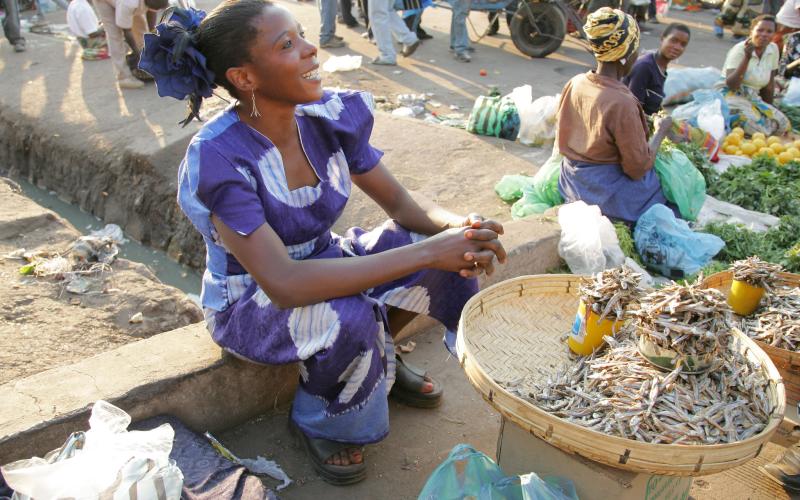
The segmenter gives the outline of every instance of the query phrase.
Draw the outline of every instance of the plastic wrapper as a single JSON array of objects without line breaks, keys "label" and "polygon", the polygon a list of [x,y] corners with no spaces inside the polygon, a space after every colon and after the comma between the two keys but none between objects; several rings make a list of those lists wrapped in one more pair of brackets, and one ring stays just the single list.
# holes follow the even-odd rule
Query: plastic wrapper
[{"label": "plastic wrapper", "polygon": [[465,444],[456,445],[446,459],[434,470],[419,495],[418,500],[430,500],[470,498],[478,500],[499,500],[503,499],[536,500],[578,500],[573,483],[567,479],[552,477],[542,478],[534,473],[525,474],[521,476],[506,476],[497,464],[486,455]]},{"label": "plastic wrapper", "polygon": [[561,227],[561,236],[558,247],[558,253],[565,261],[572,272],[576,274],[593,274],[609,268],[621,266],[625,261],[625,257],[620,247],[615,228],[608,218],[602,215],[597,205],[588,206],[583,200],[561,206],[558,213],[558,220]]},{"label": "plastic wrapper", "polygon": [[173,460],[169,459],[175,433],[168,423],[148,431],[127,431],[131,417],[120,409],[100,399],[94,404],[89,422],[90,431],[73,433],[62,447],[49,453],[43,458],[36,457],[7,464],[1,468],[3,476],[11,489],[15,491],[14,500],[58,498],[74,498],[84,500],[112,498],[116,500],[179,500],[184,476]]},{"label": "plastic wrapper", "polygon": [[662,204],[656,204],[646,211],[637,222],[634,232],[634,238],[637,250],[647,267],[655,270],[661,274],[673,279],[680,279],[698,273],[726,245],[722,239],[714,235],[692,231],[686,221],[676,218],[672,210]]},{"label": "plastic wrapper", "polygon": [[702,208],[706,198],[706,182],[701,172],[697,169],[683,152],[677,149],[659,152],[656,158],[654,167],[661,183],[662,190],[667,200],[677,205],[683,219],[695,221]]},{"label": "plastic wrapper", "polygon": [[670,69],[664,85],[664,92],[665,96],[662,104],[666,106],[688,102],[692,99],[692,93],[697,90],[706,89],[711,89],[722,77],[719,69],[711,67],[704,68],[680,68]]}]

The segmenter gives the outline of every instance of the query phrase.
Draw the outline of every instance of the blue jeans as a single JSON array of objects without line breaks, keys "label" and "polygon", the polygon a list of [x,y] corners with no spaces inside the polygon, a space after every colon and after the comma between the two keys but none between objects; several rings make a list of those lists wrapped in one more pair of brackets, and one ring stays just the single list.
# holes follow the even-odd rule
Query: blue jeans
[{"label": "blue jeans", "polygon": [[15,44],[17,41],[24,40],[20,33],[20,27],[19,8],[17,0],[1,0],[4,7],[5,13],[5,17],[2,23],[4,34],[11,44]]},{"label": "blue jeans", "polygon": [[469,40],[466,23],[466,20],[469,14],[471,5],[471,0],[450,0],[447,2],[451,5],[452,13],[450,31],[450,44],[456,53],[460,53],[466,51],[469,46]]},{"label": "blue jeans", "polygon": [[337,0],[318,0],[318,5],[320,12],[321,21],[320,34],[320,44],[328,42],[332,39],[335,34],[337,9],[338,9]]}]

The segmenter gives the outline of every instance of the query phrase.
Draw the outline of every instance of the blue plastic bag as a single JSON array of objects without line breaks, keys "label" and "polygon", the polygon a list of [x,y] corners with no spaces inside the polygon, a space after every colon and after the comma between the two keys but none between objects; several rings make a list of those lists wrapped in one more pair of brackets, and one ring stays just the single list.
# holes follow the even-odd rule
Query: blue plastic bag
[{"label": "blue plastic bag", "polygon": [[663,105],[668,106],[668,105],[684,103],[690,101],[692,97],[692,93],[697,90],[710,89],[722,78],[720,70],[712,67],[705,68],[684,68],[670,69],[664,85],[664,98]]},{"label": "blue plastic bag", "polygon": [[650,268],[669,278],[680,279],[698,272],[726,245],[722,239],[714,235],[692,231],[686,221],[676,218],[672,210],[661,204],[655,204],[638,219],[634,232],[634,237],[636,248],[645,264]]},{"label": "blue plastic bag", "polygon": [[517,476],[506,477],[497,464],[489,457],[466,444],[460,444],[455,446],[448,456],[433,472],[420,493],[418,500],[462,499],[466,497],[482,500],[577,500],[577,495],[571,481],[559,478],[549,478],[543,479],[533,473]]},{"label": "blue plastic bag", "polygon": [[698,116],[702,108],[712,100],[719,100],[721,109],[726,127],[730,125],[730,111],[724,96],[718,91],[705,89],[707,90],[698,90],[692,93],[693,100],[674,109],[671,114],[674,121],[688,121],[693,127],[698,127]]}]

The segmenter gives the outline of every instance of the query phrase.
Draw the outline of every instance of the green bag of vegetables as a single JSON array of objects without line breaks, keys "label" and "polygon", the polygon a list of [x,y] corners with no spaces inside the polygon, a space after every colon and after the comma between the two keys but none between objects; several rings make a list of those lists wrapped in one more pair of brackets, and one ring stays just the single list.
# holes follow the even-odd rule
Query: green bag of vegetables
[{"label": "green bag of vegetables", "polygon": [[702,173],[697,169],[683,152],[674,148],[663,150],[657,154],[655,162],[655,169],[661,183],[662,189],[667,200],[677,205],[683,219],[695,221],[705,201],[706,193],[706,184]]},{"label": "green bag of vegetables", "polygon": [[504,175],[494,188],[497,195],[504,201],[508,203],[513,203],[520,199],[523,195],[523,190],[533,184],[533,177],[522,175]]},{"label": "green bag of vegetables", "polygon": [[513,219],[519,219],[535,214],[543,213],[549,208],[564,203],[558,188],[561,164],[563,157],[555,147],[552,154],[548,160],[539,170],[533,178],[531,184],[522,188],[522,197],[512,206],[511,213]]}]

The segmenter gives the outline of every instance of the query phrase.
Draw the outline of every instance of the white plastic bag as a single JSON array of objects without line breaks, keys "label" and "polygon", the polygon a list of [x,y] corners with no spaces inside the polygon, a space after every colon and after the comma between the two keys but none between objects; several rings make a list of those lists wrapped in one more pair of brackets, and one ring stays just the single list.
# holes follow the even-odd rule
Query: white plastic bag
[{"label": "white plastic bag", "polygon": [[532,101],[532,89],[530,85],[524,85],[513,90],[509,95],[517,107],[521,123],[518,138],[520,143],[530,146],[539,146],[554,140],[556,131],[557,110],[560,99],[560,94],[553,96],[544,96]]},{"label": "white plastic bag", "polygon": [[179,500],[184,477],[173,460],[169,459],[175,432],[168,423],[149,431],[126,431],[132,419],[122,410],[100,399],[94,404],[89,422],[90,431],[73,433],[63,447],[49,453],[43,458],[36,457],[11,463],[0,468],[9,487],[15,491],[13,500],[60,498],[73,498],[83,500],[106,498],[117,500]]},{"label": "white plastic bag", "polygon": [[692,98],[692,93],[697,90],[704,89],[711,89],[721,78],[721,73],[719,69],[711,67],[703,68],[681,68],[671,69],[664,84],[664,93],[665,97],[662,104],[665,106],[689,102]]},{"label": "white plastic bag", "polygon": [[723,115],[720,101],[715,99],[701,106],[697,119],[699,128],[708,133],[719,142],[725,135],[725,119]]},{"label": "white plastic bag", "polygon": [[800,78],[794,77],[790,80],[787,90],[783,99],[782,103],[786,105],[796,107],[800,106]]},{"label": "white plastic bag", "polygon": [[345,55],[341,56],[332,56],[322,64],[322,70],[330,73],[335,72],[342,72],[351,71],[360,68],[362,64],[362,56],[358,55]]},{"label": "white plastic bag", "polygon": [[625,257],[620,247],[616,232],[610,220],[601,214],[599,207],[595,205],[589,206],[583,200],[561,206],[557,218],[561,227],[561,237],[558,247],[558,253],[566,262],[572,272],[576,274],[591,274],[622,265],[625,261]]}]

